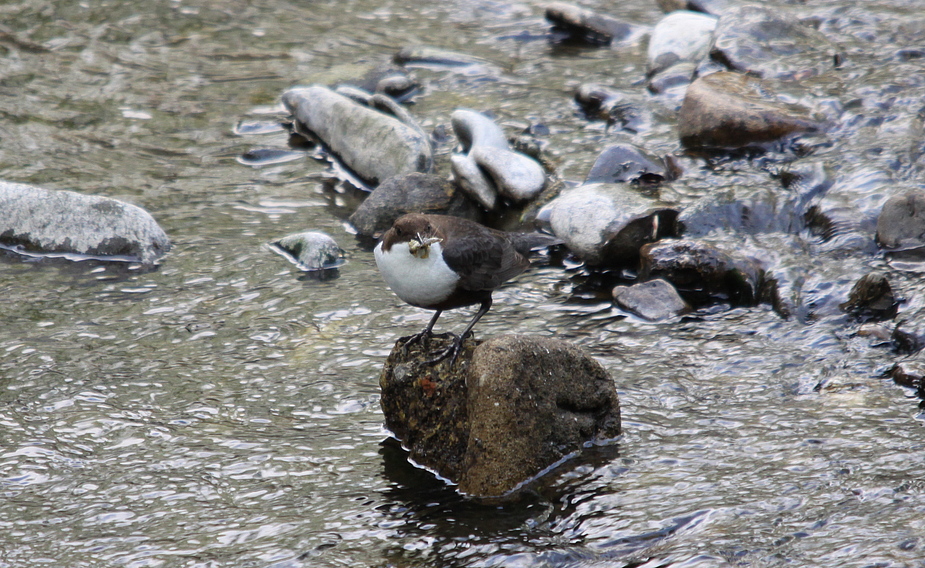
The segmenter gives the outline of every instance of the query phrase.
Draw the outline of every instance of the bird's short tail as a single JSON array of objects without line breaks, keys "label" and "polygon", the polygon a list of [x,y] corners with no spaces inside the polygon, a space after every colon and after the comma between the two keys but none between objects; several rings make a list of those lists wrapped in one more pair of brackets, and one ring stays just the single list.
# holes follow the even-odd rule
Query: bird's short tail
[{"label": "bird's short tail", "polygon": [[519,253],[525,256],[529,256],[529,252],[553,246],[564,244],[564,241],[551,235],[535,232],[523,233],[509,233],[515,248]]}]

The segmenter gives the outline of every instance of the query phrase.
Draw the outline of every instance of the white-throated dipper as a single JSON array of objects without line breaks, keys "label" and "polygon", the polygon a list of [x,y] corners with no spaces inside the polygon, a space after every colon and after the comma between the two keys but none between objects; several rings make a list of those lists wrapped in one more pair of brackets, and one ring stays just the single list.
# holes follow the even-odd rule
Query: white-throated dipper
[{"label": "white-throated dipper", "polygon": [[519,233],[499,231],[459,217],[411,213],[400,217],[384,235],[374,250],[377,265],[386,283],[399,298],[414,306],[437,311],[424,330],[410,338],[406,344],[428,337],[442,311],[477,304],[481,306],[461,335],[445,350],[428,362],[435,363],[451,355],[451,367],[464,340],[478,321],[492,306],[492,292],[508,280],[526,270],[530,264],[528,258],[530,250],[561,243],[557,238],[539,233]]}]

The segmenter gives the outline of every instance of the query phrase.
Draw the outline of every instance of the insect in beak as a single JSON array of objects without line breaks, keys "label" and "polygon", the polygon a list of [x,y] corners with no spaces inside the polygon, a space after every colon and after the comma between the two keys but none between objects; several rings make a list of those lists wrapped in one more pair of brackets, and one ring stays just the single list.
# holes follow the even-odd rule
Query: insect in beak
[{"label": "insect in beak", "polygon": [[442,241],[442,239],[435,237],[423,237],[422,235],[418,234],[415,238],[409,241],[409,249],[412,255],[425,260],[429,254],[429,246]]}]

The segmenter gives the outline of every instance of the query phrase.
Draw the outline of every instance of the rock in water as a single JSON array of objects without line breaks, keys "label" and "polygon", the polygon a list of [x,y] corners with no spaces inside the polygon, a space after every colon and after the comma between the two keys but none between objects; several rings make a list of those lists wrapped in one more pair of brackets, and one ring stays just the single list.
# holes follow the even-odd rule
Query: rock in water
[{"label": "rock in water", "polygon": [[925,196],[917,191],[913,191],[890,197],[883,206],[877,221],[877,228],[876,237],[879,245],[887,249],[918,247],[925,245]]},{"label": "rock in water", "polygon": [[405,352],[403,340],[399,340],[386,362],[380,377],[381,403],[387,426],[409,451],[411,460],[458,484],[460,492],[485,497],[505,495],[558,463],[580,451],[586,443],[613,439],[621,432],[619,400],[613,382],[603,367],[578,348],[566,342],[549,338],[506,335],[478,344],[472,340],[466,341],[456,366],[424,364],[431,351],[447,346],[452,339],[447,336],[433,336],[429,351],[414,343]]},{"label": "rock in water", "polygon": [[549,226],[556,237],[562,239],[570,250],[590,266],[617,266],[634,264],[638,261],[640,248],[644,245],[675,234],[678,211],[641,194],[627,184],[592,183],[583,185],[565,192],[544,206],[539,213],[539,218],[549,220]]},{"label": "rock in water", "polygon": [[150,265],[170,249],[169,238],[148,212],[136,206],[110,198],[60,190],[51,190],[24,184],[0,181],[0,245],[27,253],[69,253],[125,261],[136,261]]},{"label": "rock in water", "polygon": [[649,321],[660,321],[689,312],[691,308],[668,281],[661,279],[657,279],[635,284],[631,286],[616,286],[612,292],[616,306]]},{"label": "rock in water", "polygon": [[451,121],[464,153],[451,156],[451,169],[459,187],[489,211],[497,208],[499,195],[515,202],[524,202],[533,199],[545,188],[546,174],[541,165],[534,159],[524,154],[511,150],[501,127],[485,115],[466,109],[458,109],[452,114]]},{"label": "rock in water", "polygon": [[811,119],[806,114],[765,98],[758,80],[742,74],[727,72],[719,72],[699,78],[689,86],[678,116],[678,126],[681,143],[688,148],[739,148],[777,141],[789,135],[820,130],[821,125]]},{"label": "rock in water", "polygon": [[474,353],[468,375],[468,416],[470,429],[463,475],[460,481],[460,491],[475,495],[500,495],[531,479],[556,463],[580,451],[585,443],[613,439],[621,433],[619,399],[612,380],[601,365],[572,344],[551,338],[505,335],[486,341]]},{"label": "rock in water", "polygon": [[295,264],[300,269],[306,271],[328,270],[336,268],[344,264],[344,252],[330,236],[324,233],[308,231],[289,235],[270,243],[271,249],[280,254]]},{"label": "rock in water", "polygon": [[463,217],[477,222],[481,220],[480,208],[445,178],[431,174],[413,173],[387,179],[370,194],[349,218],[350,223],[360,235],[375,236],[387,230],[402,215],[413,212],[432,214],[442,214]]},{"label": "rock in water", "polygon": [[426,136],[417,125],[404,123],[396,117],[362,105],[323,86],[311,86],[292,89],[283,94],[282,101],[301,126],[324,143],[344,164],[365,181],[375,185],[392,176],[414,172],[429,172],[433,164],[432,149]]}]

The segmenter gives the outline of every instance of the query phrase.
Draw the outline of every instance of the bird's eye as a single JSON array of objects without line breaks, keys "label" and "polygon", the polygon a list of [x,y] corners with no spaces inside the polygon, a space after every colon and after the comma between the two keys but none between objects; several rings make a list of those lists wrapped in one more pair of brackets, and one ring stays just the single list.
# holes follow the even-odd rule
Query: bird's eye
[{"label": "bird's eye", "polygon": [[403,230],[399,227],[395,227],[395,234],[398,236],[402,236],[403,232]]}]

